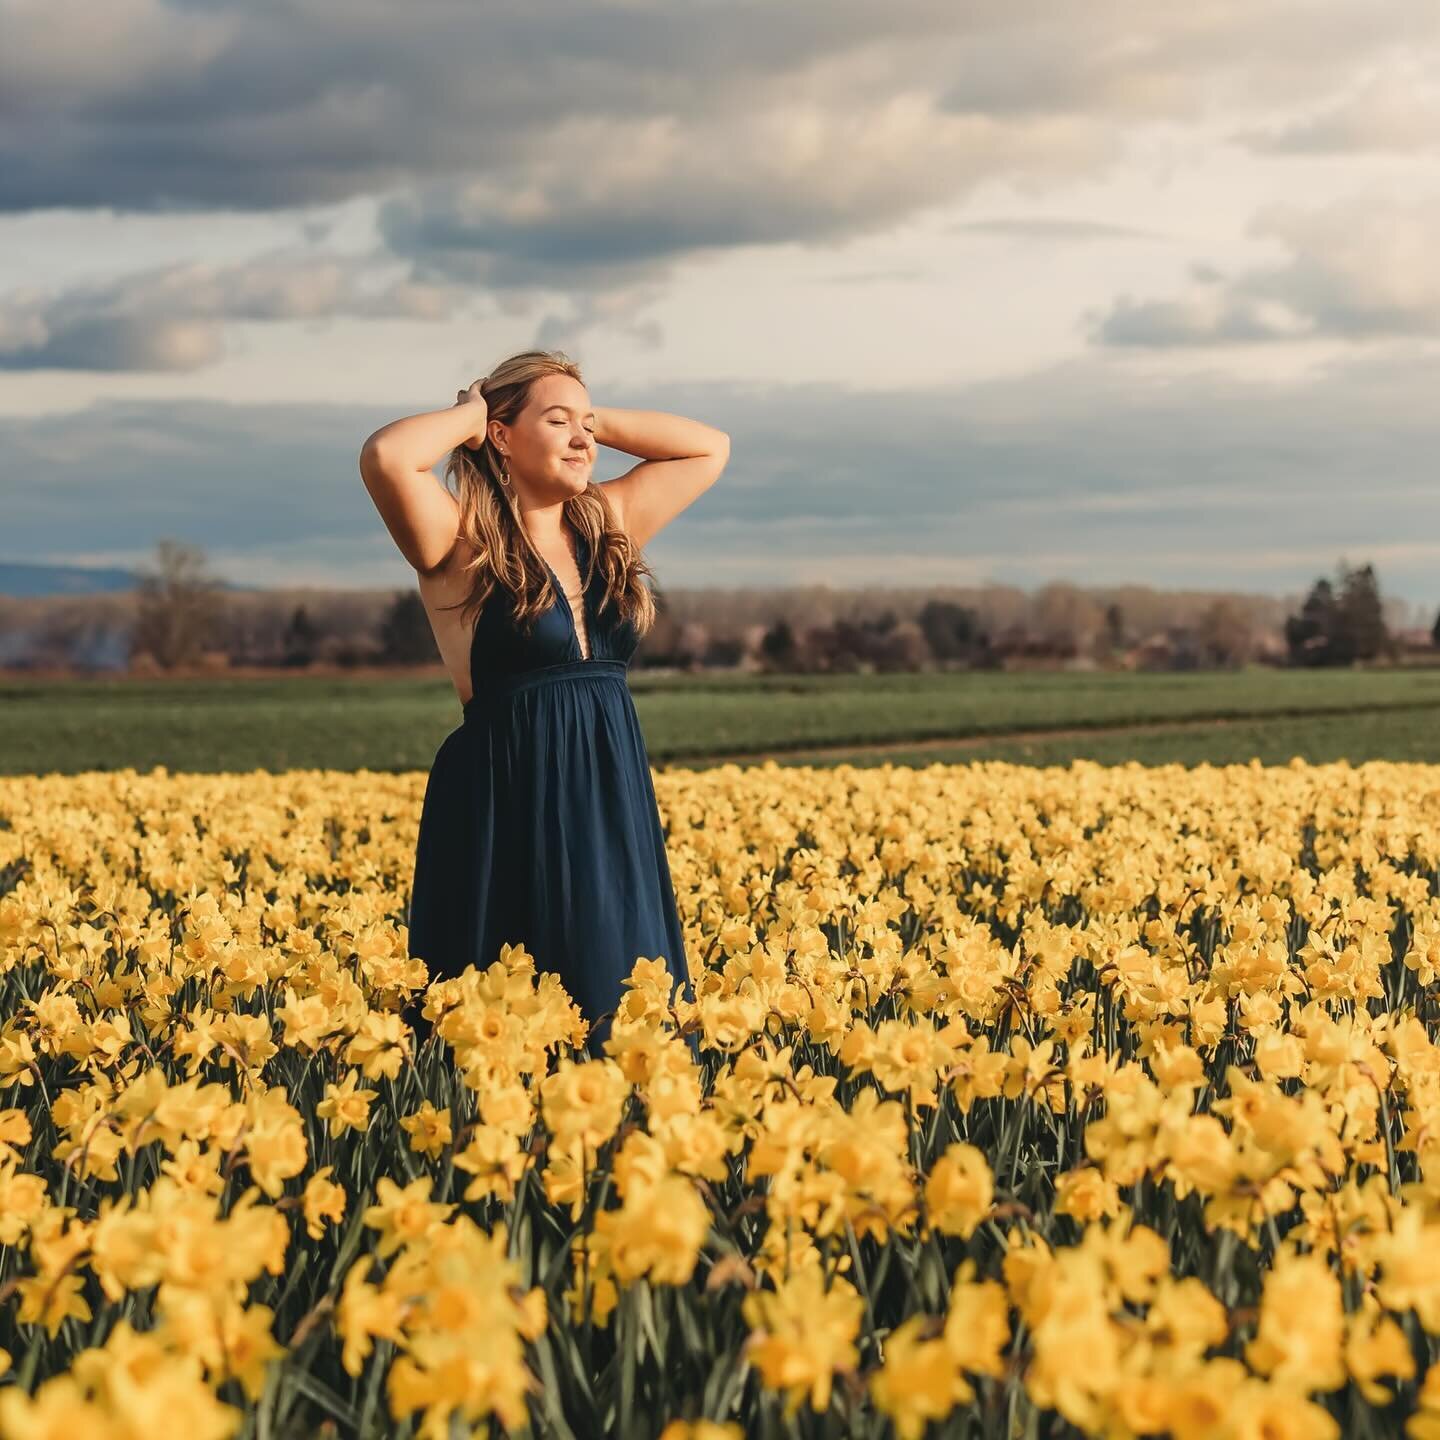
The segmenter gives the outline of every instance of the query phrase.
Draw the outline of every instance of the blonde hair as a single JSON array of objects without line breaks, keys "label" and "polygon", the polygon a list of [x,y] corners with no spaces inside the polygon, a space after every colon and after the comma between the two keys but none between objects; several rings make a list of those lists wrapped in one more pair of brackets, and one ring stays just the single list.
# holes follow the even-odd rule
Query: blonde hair
[{"label": "blonde hair", "polygon": [[[462,567],[473,579],[464,599],[443,609],[462,609],[462,619],[471,624],[470,611],[478,612],[498,586],[511,595],[515,620],[525,631],[559,599],[548,568],[521,521],[510,490],[501,485],[503,458],[490,440],[487,423],[485,442],[473,450],[463,443],[452,450],[445,466],[446,481],[453,483],[460,514],[458,537],[468,542],[473,554]],[[581,581],[587,591],[597,567],[606,579],[600,608],[615,603],[620,621],[630,621],[640,636],[650,629],[656,618],[655,600],[642,578],[652,574],[640,550],[618,524],[602,488],[591,482],[583,492],[564,501],[563,516],[586,540],[590,564]],[[511,424],[528,402],[533,383],[544,375],[565,374],[583,383],[578,365],[560,351],[524,351],[506,359],[493,368],[480,386],[489,418]]]}]

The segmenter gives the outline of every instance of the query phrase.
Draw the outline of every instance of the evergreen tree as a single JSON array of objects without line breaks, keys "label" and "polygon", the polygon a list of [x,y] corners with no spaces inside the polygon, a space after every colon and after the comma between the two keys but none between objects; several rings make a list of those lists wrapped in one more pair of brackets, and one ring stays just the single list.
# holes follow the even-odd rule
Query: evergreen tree
[{"label": "evergreen tree", "polygon": [[938,660],[967,659],[983,640],[977,613],[969,608],[947,601],[931,600],[924,605],[918,615],[918,623],[931,653]]},{"label": "evergreen tree", "polygon": [[1104,637],[1111,650],[1121,650],[1125,644],[1125,626],[1122,607],[1116,602],[1111,602],[1106,608],[1104,614]]},{"label": "evergreen tree", "polygon": [[1377,579],[1372,564],[1345,573],[1337,607],[1334,641],[1337,663],[1347,664],[1356,659],[1369,660],[1380,654],[1389,641]]},{"label": "evergreen tree", "polygon": [[306,607],[302,604],[294,610],[286,630],[284,640],[284,665],[289,666],[306,666],[314,660],[320,632],[308,615]]},{"label": "evergreen tree", "polygon": [[429,663],[439,658],[439,653],[424,605],[417,591],[410,590],[397,593],[382,622],[380,629],[380,661],[384,664],[408,665]]},{"label": "evergreen tree", "polygon": [[1373,659],[1393,644],[1385,622],[1377,577],[1371,564],[1351,570],[1341,565],[1338,570],[1338,588],[1325,578],[1316,581],[1299,614],[1286,619],[1285,632],[1292,663],[1308,665],[1348,665],[1357,660]]},{"label": "evergreen tree", "polygon": [[781,617],[766,631],[760,643],[760,653],[769,669],[781,670],[794,667],[797,656],[797,647],[793,630],[787,621]]},{"label": "evergreen tree", "polygon": [[1315,582],[1302,607],[1300,615],[1287,617],[1285,624],[1285,635],[1291,663],[1303,665],[1317,665],[1330,663],[1330,638],[1335,628],[1336,601],[1333,589],[1328,579],[1322,577]]}]

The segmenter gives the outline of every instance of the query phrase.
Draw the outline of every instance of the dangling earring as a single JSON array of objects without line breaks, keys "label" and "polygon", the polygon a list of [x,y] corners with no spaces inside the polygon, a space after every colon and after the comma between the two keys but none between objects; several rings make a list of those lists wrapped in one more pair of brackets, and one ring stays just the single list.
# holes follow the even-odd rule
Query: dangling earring
[{"label": "dangling earring", "polygon": [[502,457],[501,482],[501,486],[507,489],[513,489],[509,474],[508,465],[508,457]]}]

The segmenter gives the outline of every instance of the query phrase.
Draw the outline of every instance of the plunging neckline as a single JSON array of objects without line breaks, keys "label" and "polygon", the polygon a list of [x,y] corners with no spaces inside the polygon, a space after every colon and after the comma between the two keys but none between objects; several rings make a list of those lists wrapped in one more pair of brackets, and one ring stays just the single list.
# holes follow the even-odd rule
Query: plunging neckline
[{"label": "plunging neckline", "polygon": [[[591,651],[590,655],[580,654],[579,663],[594,663],[593,631],[587,602],[589,587],[581,568],[578,551],[583,542],[578,530],[575,534],[577,552],[576,556],[577,576],[580,581],[581,607],[586,619],[586,629]],[[541,553],[542,561],[553,578],[560,599],[564,606],[570,629],[577,651],[580,652],[580,641],[573,608],[560,577]],[[562,521],[562,533],[566,527]],[[585,553],[588,560],[588,546]],[[536,554],[540,553],[537,545]]]}]

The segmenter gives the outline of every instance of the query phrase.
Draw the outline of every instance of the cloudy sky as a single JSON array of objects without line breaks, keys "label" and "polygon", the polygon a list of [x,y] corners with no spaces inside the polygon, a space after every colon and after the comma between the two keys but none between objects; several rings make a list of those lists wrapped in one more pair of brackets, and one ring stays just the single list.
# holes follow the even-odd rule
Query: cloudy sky
[{"label": "cloudy sky", "polygon": [[[1120,582],[1294,593],[1341,562],[1374,562],[1387,595],[1440,604],[1440,264],[1440,9],[1430,0],[1084,0],[486,0],[0,0],[0,559],[137,563],[163,533],[201,544],[225,577],[255,583],[407,584],[410,576],[358,481],[355,458],[363,436],[393,417],[442,405],[511,351],[541,344],[579,360],[595,403],[690,413],[731,433],[733,455],[722,481],[651,543],[650,562],[665,585]],[[602,449],[599,480],[635,462]]]}]

